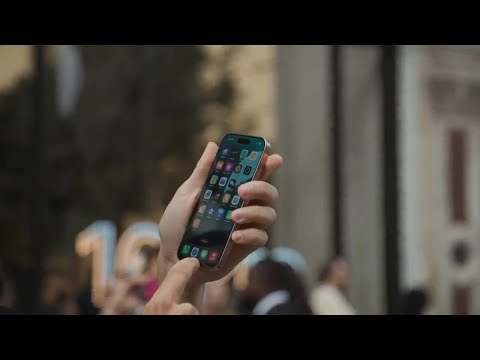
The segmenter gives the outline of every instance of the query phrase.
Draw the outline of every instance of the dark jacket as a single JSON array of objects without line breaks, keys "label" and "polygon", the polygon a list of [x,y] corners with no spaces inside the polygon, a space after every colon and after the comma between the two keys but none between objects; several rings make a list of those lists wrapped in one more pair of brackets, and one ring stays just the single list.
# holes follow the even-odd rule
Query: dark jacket
[{"label": "dark jacket", "polygon": [[289,301],[289,302],[277,305],[270,310],[266,315],[312,315],[312,312],[308,305],[304,304],[303,302],[297,301]]}]

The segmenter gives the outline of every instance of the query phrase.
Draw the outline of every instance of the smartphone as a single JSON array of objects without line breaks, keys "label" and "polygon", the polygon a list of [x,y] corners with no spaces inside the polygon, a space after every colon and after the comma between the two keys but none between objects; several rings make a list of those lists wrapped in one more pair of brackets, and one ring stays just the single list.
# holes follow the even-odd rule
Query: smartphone
[{"label": "smartphone", "polygon": [[231,215],[233,211],[244,206],[244,202],[238,195],[238,188],[243,184],[259,178],[265,162],[269,145],[265,139],[257,137],[234,134],[228,134],[222,139],[219,149],[188,224],[177,254],[179,259],[194,257],[198,259],[202,266],[212,269],[222,268],[231,246],[231,237],[235,229],[235,224],[232,220]]}]

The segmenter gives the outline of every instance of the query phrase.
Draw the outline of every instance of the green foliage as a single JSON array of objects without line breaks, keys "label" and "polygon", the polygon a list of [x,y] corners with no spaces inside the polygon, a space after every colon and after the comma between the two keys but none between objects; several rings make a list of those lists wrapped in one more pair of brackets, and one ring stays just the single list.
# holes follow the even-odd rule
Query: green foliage
[{"label": "green foliage", "polygon": [[[45,231],[50,249],[65,240],[61,236],[70,236],[96,219],[110,219],[121,225],[126,214],[132,213],[158,220],[154,217],[168,202],[180,184],[188,177],[198,157],[198,140],[210,120],[205,119],[205,108],[214,106],[229,109],[235,100],[235,89],[226,70],[215,87],[206,89],[201,82],[201,73],[207,59],[202,46],[102,45],[82,45],[81,50],[85,76],[81,96],[74,114],[68,119],[59,119],[54,112],[54,72],[49,70],[45,96],[46,166],[45,177],[42,182],[46,198],[44,218]],[[32,116],[32,79],[26,79],[9,92],[0,96],[0,153],[2,166],[0,172],[0,255],[16,264],[28,262],[29,246],[28,220],[29,204],[28,192],[30,183],[28,165],[31,154],[30,141],[30,127]],[[68,219],[72,233],[64,235],[60,229]],[[226,119],[217,125],[228,131]]]},{"label": "green foliage", "polygon": [[21,81],[16,88],[0,95],[0,256],[0,260],[21,264],[27,263],[29,259],[25,256],[28,245],[28,209],[29,196],[28,192],[29,184],[26,163],[27,165],[30,150],[26,133],[28,120],[32,113],[25,109],[25,97],[28,86],[27,81]]}]

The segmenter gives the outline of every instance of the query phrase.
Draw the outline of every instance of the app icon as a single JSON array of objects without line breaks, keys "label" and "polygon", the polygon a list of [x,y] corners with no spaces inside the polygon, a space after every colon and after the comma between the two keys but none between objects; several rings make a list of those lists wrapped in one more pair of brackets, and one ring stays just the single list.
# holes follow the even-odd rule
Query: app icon
[{"label": "app icon", "polygon": [[219,200],[221,196],[221,192],[216,192],[214,196],[214,200],[218,201]]},{"label": "app icon", "polygon": [[252,150],[252,154],[251,152],[249,159],[250,157],[250,160],[256,160],[257,156],[257,152],[253,151]]},{"label": "app icon", "polygon": [[209,256],[208,257],[208,261],[211,263],[216,263],[218,259],[218,253],[216,252],[211,252]]},{"label": "app icon", "polygon": [[213,207],[209,208],[209,209],[207,213],[208,216],[213,216],[215,212],[215,208]]},{"label": "app icon", "polygon": [[215,169],[217,171],[221,171],[223,167],[224,163],[224,162],[225,161],[221,160],[217,162]]},{"label": "app icon", "polygon": [[225,214],[225,209],[221,208],[220,207],[217,211],[216,216],[216,218],[220,220],[221,218],[222,220]]},{"label": "app icon", "polygon": [[231,179],[229,183],[229,187],[235,187],[236,183],[236,180],[235,179]]},{"label": "app icon", "polygon": [[240,173],[242,169],[242,165],[237,165],[235,168],[234,172],[236,173]]},{"label": "app icon", "polygon": [[214,185],[216,184],[218,180],[218,176],[217,175],[213,175],[211,178],[210,183],[210,185]]},{"label": "app icon", "polygon": [[200,205],[198,209],[198,213],[197,211],[198,214],[203,215],[205,213],[206,209],[207,206],[205,205]]},{"label": "app icon", "polygon": [[209,200],[211,198],[212,194],[212,190],[207,190],[205,193],[204,198],[205,200]]},{"label": "app icon", "polygon": [[202,250],[200,253],[200,257],[199,255],[200,260],[205,261],[207,259],[208,255],[208,250],[204,250],[206,249]]},{"label": "app icon", "polygon": [[219,185],[220,187],[224,187],[226,185],[227,181],[227,177],[222,177],[220,180]]},{"label": "app icon", "polygon": [[192,228],[194,229],[198,229],[199,225],[200,227],[201,220],[199,219],[195,219],[192,224]]},{"label": "app icon", "polygon": [[229,193],[225,193],[223,197],[222,201],[224,204],[228,204],[231,198],[231,194]]},{"label": "app icon", "polygon": [[226,213],[225,220],[230,221],[231,221],[232,210],[230,210]]},{"label": "app icon", "polygon": [[232,200],[231,204],[235,206],[237,206],[238,205],[240,201],[240,197],[237,195],[235,195]]},{"label": "app icon", "polygon": [[189,254],[191,246],[190,248],[190,245],[184,245],[183,249],[182,250],[182,255],[187,256]]},{"label": "app icon", "polygon": [[229,152],[229,149],[227,148],[225,149],[223,149],[221,153],[222,156],[227,156]]},{"label": "app icon", "polygon": [[234,163],[232,162],[227,162],[224,168],[224,172],[227,173],[231,173],[234,167]]},{"label": "app icon", "polygon": [[197,257],[198,253],[199,253],[199,249],[195,247],[194,247],[191,252],[191,256],[193,257]]},{"label": "app icon", "polygon": [[252,168],[249,166],[247,166],[244,171],[245,176],[246,175],[249,175],[251,172]]},{"label": "app icon", "polygon": [[244,151],[243,149],[240,155],[240,157],[242,160],[245,159],[248,155],[248,150],[245,149]]}]

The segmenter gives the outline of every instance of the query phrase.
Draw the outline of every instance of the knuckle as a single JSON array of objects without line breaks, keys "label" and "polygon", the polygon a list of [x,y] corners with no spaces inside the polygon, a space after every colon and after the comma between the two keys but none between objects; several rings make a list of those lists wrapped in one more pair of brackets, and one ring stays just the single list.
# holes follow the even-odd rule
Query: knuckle
[{"label": "knuckle", "polygon": [[158,311],[162,311],[171,307],[172,306],[172,302],[165,298],[162,298],[158,300],[156,304],[156,308]]},{"label": "knuckle", "polygon": [[166,300],[161,299],[152,302],[152,301],[147,304],[144,309],[144,313],[148,315],[160,315],[165,313],[168,308],[170,308],[170,304],[169,306]]},{"label": "knuckle", "polygon": [[277,219],[277,213],[275,209],[273,208],[269,208],[271,209],[272,219],[272,223],[276,221]]},{"label": "knuckle", "polygon": [[264,246],[268,241],[268,234],[264,231],[258,231],[256,236],[256,240],[255,242],[257,246]]},{"label": "knuckle", "polygon": [[279,193],[277,188],[272,185],[271,184],[272,190],[272,197],[273,201],[277,200],[279,196]]}]

